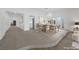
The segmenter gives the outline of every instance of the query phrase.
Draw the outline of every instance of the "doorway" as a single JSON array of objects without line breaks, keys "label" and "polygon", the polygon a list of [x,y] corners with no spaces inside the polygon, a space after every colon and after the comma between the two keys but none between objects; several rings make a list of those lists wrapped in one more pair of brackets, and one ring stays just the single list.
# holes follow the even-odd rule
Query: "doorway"
[{"label": "doorway", "polygon": [[56,16],[56,21],[57,25],[60,25],[60,28],[64,28],[64,17],[62,16],[58,16],[57,18]]},{"label": "doorway", "polygon": [[30,17],[29,24],[29,29],[31,30],[35,30],[35,18],[34,17]]},{"label": "doorway", "polygon": [[35,20],[36,19],[32,18],[32,28],[34,31],[35,27]]},{"label": "doorway", "polygon": [[10,24],[13,26],[16,26],[16,20],[12,20],[14,21]]}]

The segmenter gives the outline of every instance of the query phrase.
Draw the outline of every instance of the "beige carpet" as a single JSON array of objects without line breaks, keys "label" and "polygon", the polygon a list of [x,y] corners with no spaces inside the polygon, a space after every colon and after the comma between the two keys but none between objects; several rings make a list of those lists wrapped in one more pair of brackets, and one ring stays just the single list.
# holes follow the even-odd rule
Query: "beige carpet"
[{"label": "beige carpet", "polygon": [[[28,31],[26,31],[26,32],[14,26],[12,26],[6,34],[4,38],[0,41],[0,50],[14,50],[24,47],[28,46],[30,44],[34,44],[32,43],[36,44],[40,45],[38,44],[43,44],[44,41],[47,45],[48,42],[51,42],[51,40],[49,40],[49,36],[50,38],[52,34],[53,35],[55,32],[46,33],[42,32]],[[64,47],[72,46],[71,45],[72,41],[71,36],[72,33],[70,33],[65,37],[64,38],[56,47],[45,48],[41,48],[37,49],[39,48],[34,48],[31,50],[36,50],[34,49],[38,50],[42,50],[40,49],[44,50],[54,50],[52,49],[56,50],[59,49],[57,50],[64,49]]]},{"label": "beige carpet", "polygon": [[[72,37],[72,32],[69,33],[62,39],[57,46],[54,47],[49,47],[49,48],[34,48],[30,50],[66,50],[66,47],[68,51],[70,49],[71,51],[72,49],[70,49],[72,47],[72,43],[73,41],[71,37]],[[68,49],[69,48],[69,49]]]},{"label": "beige carpet", "polygon": [[[14,26],[12,26],[8,31],[5,36],[0,42],[0,49],[10,49],[8,50],[13,49],[11,50],[16,49],[18,49],[32,44],[38,45],[43,44],[47,44],[47,43],[52,41],[53,40],[49,40],[49,37],[55,33],[56,32],[44,33],[46,32],[42,32],[28,31],[24,31],[19,28],[18,28]],[[46,43],[43,43],[44,42]]]}]

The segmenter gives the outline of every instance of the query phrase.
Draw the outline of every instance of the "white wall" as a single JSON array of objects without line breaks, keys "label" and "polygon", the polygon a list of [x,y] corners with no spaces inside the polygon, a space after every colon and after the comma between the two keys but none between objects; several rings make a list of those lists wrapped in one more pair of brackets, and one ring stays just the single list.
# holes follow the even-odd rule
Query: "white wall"
[{"label": "white wall", "polygon": [[8,18],[10,19],[10,24],[13,23],[14,19],[16,22],[16,26],[19,27],[19,28],[24,30],[24,21],[23,23],[24,19],[23,14],[21,13],[16,13],[12,11],[7,11]]},{"label": "white wall", "polygon": [[[24,30],[24,20],[23,15],[16,15],[14,20],[16,20],[16,26],[23,30]],[[18,14],[18,13],[17,12],[17,14]]]},{"label": "white wall", "polygon": [[58,9],[53,9],[55,10],[51,11],[53,17],[63,16],[64,18],[64,28],[68,30],[71,30],[71,28],[74,24],[74,20],[77,18],[79,18],[79,9],[71,8],[56,8]]},{"label": "white wall", "polygon": [[[35,23],[37,23],[39,18],[39,16],[45,16],[45,12],[42,11],[36,8],[24,8],[26,9],[22,8],[16,8],[12,9],[8,8],[9,9],[4,9],[11,12],[12,12],[16,14],[21,13],[19,14],[23,14],[23,22],[24,22],[22,26],[19,25],[19,23],[17,23],[17,26],[25,30],[25,31],[31,29],[29,28],[30,24],[29,24],[32,19],[33,16],[35,19]],[[17,17],[16,21],[19,22],[18,17]],[[15,17],[14,16],[14,18],[15,18]],[[36,27],[36,24],[35,25]],[[24,27],[23,28],[23,26],[24,26]]]},{"label": "white wall", "polygon": [[[36,9],[28,9],[30,8],[23,9],[19,8],[21,9],[17,8],[19,9],[13,8],[15,9],[6,8],[8,9],[4,8],[1,8],[0,11],[0,40],[3,38],[7,30],[9,29],[10,25],[14,18],[15,18],[18,23],[17,22],[17,26],[26,31],[26,30],[30,30],[29,29],[30,24],[29,23],[31,19],[30,16],[34,16],[35,18],[35,23],[37,23],[39,18],[39,16],[45,16],[44,12],[41,11]],[[14,15],[13,16],[14,17],[11,17],[12,15],[13,14],[19,14],[17,13],[23,14],[23,24],[19,24],[20,20],[21,22],[21,17],[19,21],[19,18]],[[7,11],[11,12],[13,13],[11,14],[9,15],[8,16]],[[36,25],[35,24],[35,26],[36,26]]]},{"label": "white wall", "polygon": [[75,19],[79,18],[79,9],[71,8],[53,8],[48,10],[50,11],[45,11],[44,9],[43,12],[41,8],[39,9],[30,8],[32,9],[27,8],[29,9],[25,8],[27,9],[7,9],[16,13],[23,13],[24,15],[24,30],[29,30],[29,25],[30,27],[29,23],[31,18],[30,17],[30,16],[34,16],[36,21],[35,20],[36,24],[39,20],[39,16],[41,16],[46,17],[48,13],[52,13],[52,17],[56,17],[60,16],[64,17],[64,28],[68,30],[72,29],[71,28],[74,24],[74,19]]},{"label": "white wall", "polygon": [[[52,15],[52,17],[63,16],[64,18],[64,25],[65,29],[70,30],[71,30],[71,28],[74,24],[74,20],[78,18],[79,18],[79,9],[72,9],[74,8],[70,9],[71,8],[67,9],[68,8],[64,9],[65,8],[61,9],[63,8],[52,9],[48,11],[44,11],[43,9],[43,11],[40,9],[29,8],[23,9],[19,8],[21,9],[18,8],[17,10],[16,8],[12,9],[8,8],[9,9],[4,8],[6,9],[0,9],[0,40],[4,35],[4,34],[8,29],[10,27],[10,23],[12,20],[7,16],[6,11],[8,11],[12,12],[16,14],[18,13],[23,14],[23,22],[25,23],[21,24],[20,24],[19,28],[20,26],[23,30],[27,31],[25,30],[29,30],[29,26],[30,26],[29,22],[31,21],[31,17],[35,17],[35,23],[39,22],[39,18],[40,16],[45,17],[46,17],[48,13],[51,13]],[[20,22],[17,20],[16,18],[17,22]],[[20,19],[20,21],[21,21],[21,20]],[[36,26],[36,25],[35,24],[35,26]],[[23,28],[23,26],[24,26],[24,27]]]},{"label": "white wall", "polygon": [[12,21],[13,21],[12,17],[9,16],[6,11],[12,11],[10,10],[1,8],[0,11],[0,41],[2,39],[8,30]]},{"label": "white wall", "polygon": [[[25,26],[24,27],[25,32],[26,31],[30,29],[29,26],[30,28],[30,23],[32,19],[33,16],[35,18],[35,22],[36,24],[39,20],[39,16],[45,16],[45,13],[41,11],[34,9],[30,9],[24,13],[24,20],[25,18],[24,22]],[[36,25],[35,24],[35,26],[36,26]]]},{"label": "white wall", "polygon": [[9,28],[10,27],[9,20],[6,14],[6,13],[1,10],[0,11],[0,40],[3,38],[6,32]]}]

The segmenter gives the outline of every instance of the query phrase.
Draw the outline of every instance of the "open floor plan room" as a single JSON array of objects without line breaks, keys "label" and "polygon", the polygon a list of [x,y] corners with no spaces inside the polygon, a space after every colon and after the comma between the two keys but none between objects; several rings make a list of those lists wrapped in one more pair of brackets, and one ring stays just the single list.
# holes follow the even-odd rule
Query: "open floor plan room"
[{"label": "open floor plan room", "polygon": [[75,50],[73,49],[78,50],[79,48],[79,9],[77,8],[0,8],[0,50]]}]

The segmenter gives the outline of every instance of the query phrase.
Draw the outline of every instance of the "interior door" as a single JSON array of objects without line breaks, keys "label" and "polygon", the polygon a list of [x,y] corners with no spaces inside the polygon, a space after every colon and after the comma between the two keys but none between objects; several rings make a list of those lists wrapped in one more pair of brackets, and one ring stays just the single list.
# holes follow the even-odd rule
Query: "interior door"
[{"label": "interior door", "polygon": [[16,25],[16,21],[14,19],[13,24],[15,27]]},{"label": "interior door", "polygon": [[56,18],[56,24],[61,26],[60,27],[60,28],[64,28],[64,18],[60,16]]},{"label": "interior door", "polygon": [[30,17],[29,20],[29,26],[30,30],[35,30],[35,18],[34,17]]},{"label": "interior door", "polygon": [[35,18],[32,18],[32,28],[34,31],[35,27]]}]

